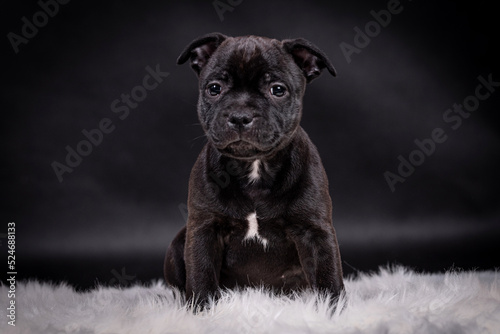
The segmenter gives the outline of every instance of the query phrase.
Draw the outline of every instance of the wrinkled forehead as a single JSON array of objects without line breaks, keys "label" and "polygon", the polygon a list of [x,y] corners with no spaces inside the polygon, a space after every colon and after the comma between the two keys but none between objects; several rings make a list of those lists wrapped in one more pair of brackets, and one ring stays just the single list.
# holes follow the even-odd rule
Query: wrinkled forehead
[{"label": "wrinkled forehead", "polygon": [[244,37],[230,38],[222,43],[220,47],[216,50],[217,55],[213,55],[212,59],[214,62],[210,67],[217,73],[227,72],[232,79],[246,80],[253,81],[261,78],[266,74],[270,74],[272,80],[277,80],[285,76],[289,71],[293,71],[293,64],[291,56],[284,51],[280,42],[276,40],[260,37],[252,36]]}]

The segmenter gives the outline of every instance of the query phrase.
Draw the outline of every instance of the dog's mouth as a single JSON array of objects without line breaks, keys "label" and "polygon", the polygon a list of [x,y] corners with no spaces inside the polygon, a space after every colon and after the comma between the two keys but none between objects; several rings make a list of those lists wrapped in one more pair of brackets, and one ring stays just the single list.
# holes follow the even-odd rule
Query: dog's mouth
[{"label": "dog's mouth", "polygon": [[273,147],[266,149],[260,149],[253,144],[243,140],[237,140],[227,145],[223,148],[219,148],[219,151],[223,154],[230,157],[241,159],[253,159],[253,158],[266,156],[273,151]]}]

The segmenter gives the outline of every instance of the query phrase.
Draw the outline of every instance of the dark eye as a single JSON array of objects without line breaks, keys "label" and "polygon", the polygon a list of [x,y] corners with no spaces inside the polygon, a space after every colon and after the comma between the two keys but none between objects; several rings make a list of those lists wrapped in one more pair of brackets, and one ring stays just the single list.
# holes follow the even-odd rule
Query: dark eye
[{"label": "dark eye", "polygon": [[286,92],[286,88],[284,86],[280,85],[273,85],[270,90],[271,94],[277,97],[282,97],[284,96]]},{"label": "dark eye", "polygon": [[212,96],[216,96],[220,94],[222,90],[222,89],[221,85],[214,83],[215,84],[210,84],[207,89],[208,93]]}]

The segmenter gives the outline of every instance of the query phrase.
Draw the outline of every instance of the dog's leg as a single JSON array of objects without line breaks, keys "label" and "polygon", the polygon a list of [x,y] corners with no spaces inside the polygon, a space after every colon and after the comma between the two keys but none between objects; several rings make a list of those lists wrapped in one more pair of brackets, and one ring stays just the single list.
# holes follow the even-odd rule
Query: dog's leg
[{"label": "dog's leg", "polygon": [[196,216],[194,213],[188,220],[186,236],[187,241],[184,255],[186,266],[186,299],[194,306],[207,306],[211,298],[217,298],[219,293],[219,286],[220,272],[222,264],[222,253],[223,249],[221,240],[218,237],[213,218],[209,218],[204,215]]},{"label": "dog's leg", "polygon": [[179,232],[172,242],[168,249],[165,257],[164,266],[164,276],[167,283],[172,286],[179,289],[181,291],[185,291],[186,279],[186,273],[184,257],[184,253],[186,233],[186,226],[179,231]]},{"label": "dog's leg", "polygon": [[342,274],[340,254],[334,230],[328,231],[318,228],[311,228],[299,233],[293,233],[292,236],[296,246],[302,268],[310,287],[322,293],[328,293],[334,299],[338,298],[344,289]]}]

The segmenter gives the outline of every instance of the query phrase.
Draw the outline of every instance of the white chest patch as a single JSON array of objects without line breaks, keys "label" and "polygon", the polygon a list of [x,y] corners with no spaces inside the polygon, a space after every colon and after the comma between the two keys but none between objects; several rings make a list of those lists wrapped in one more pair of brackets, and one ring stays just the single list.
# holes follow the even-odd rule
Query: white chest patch
[{"label": "white chest patch", "polygon": [[248,176],[250,182],[254,182],[260,178],[260,175],[261,161],[257,159],[252,164],[250,168],[250,172]]},{"label": "white chest patch", "polygon": [[258,232],[258,227],[259,229],[258,222],[256,212],[253,212],[247,216],[248,226],[248,230],[243,240],[244,241],[253,239],[261,243],[264,247],[264,249],[266,249],[268,245],[268,241],[267,239],[260,236]]}]

